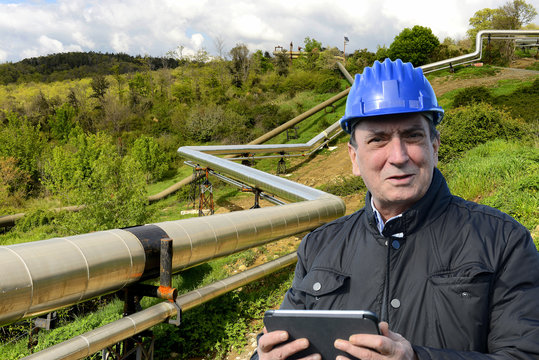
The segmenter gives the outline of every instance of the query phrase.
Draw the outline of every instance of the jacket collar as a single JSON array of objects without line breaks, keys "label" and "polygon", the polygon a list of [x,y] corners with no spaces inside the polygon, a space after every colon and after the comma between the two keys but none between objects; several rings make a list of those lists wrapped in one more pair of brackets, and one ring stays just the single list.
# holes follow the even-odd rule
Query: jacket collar
[{"label": "jacket collar", "polygon": [[[410,208],[403,212],[402,216],[393,219],[385,224],[383,231],[383,235],[387,237],[397,233],[403,233],[405,237],[411,234],[421,227],[431,222],[440,216],[450,202],[451,194],[443,176],[437,168],[435,168],[432,181],[426,194],[416,203]],[[373,209],[370,205],[372,196],[370,192],[367,192],[366,199],[366,206],[364,207],[371,230],[379,233]]]}]

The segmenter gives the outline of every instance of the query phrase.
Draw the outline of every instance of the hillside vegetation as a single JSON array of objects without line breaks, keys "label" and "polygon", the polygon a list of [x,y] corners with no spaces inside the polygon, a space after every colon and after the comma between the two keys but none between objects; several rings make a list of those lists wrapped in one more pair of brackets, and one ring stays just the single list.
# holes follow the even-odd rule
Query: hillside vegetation
[{"label": "hillside vegetation", "polygon": [[[11,229],[0,235],[0,244],[5,245],[104,229],[183,218],[179,211],[190,208],[187,188],[155,204],[148,204],[147,196],[190,174],[192,170],[177,157],[176,149],[184,144],[246,143],[339,92],[348,85],[336,68],[334,50],[314,51],[291,63],[287,57],[258,53],[251,54],[239,45],[232,60],[190,61],[180,63],[177,67],[154,70],[147,66],[130,73],[97,74],[92,77],[49,82],[18,82],[0,86],[0,214],[23,212],[28,214]],[[534,71],[513,79],[497,80],[503,70],[490,66],[479,68],[460,68],[456,72],[428,75],[435,89],[458,82],[459,87],[438,92],[446,113],[441,131],[440,166],[454,194],[504,210],[525,225],[532,233],[537,245],[539,229],[539,161],[537,109],[539,105],[539,77]],[[254,336],[260,330],[262,311],[278,305],[291,280],[290,268],[185,313],[182,326],[176,329],[164,324],[155,327],[157,358],[246,358]],[[350,213],[361,207],[366,190],[360,179],[351,177],[344,137],[339,137],[323,150],[309,158],[287,160],[287,178],[342,196]],[[214,261],[183,272],[174,278],[174,285],[183,293],[294,250],[300,238],[288,239]],[[60,328],[38,334],[34,350],[39,350],[119,318],[122,312],[122,303],[112,295],[59,311]],[[17,358],[29,354],[27,346],[30,321],[0,328],[0,353],[8,358]],[[333,108],[315,115],[298,126],[298,138],[289,141],[306,142],[344,114],[344,101],[339,101]],[[252,196],[213,179],[218,213],[252,207]],[[255,168],[274,173],[278,159],[265,159],[254,163]],[[81,212],[51,212],[54,206],[88,204]],[[351,71],[360,67],[365,58],[360,53],[348,66]],[[276,143],[286,143],[286,133],[271,140]],[[153,300],[143,299],[143,308],[152,305]],[[477,87],[486,78],[488,83]]]}]

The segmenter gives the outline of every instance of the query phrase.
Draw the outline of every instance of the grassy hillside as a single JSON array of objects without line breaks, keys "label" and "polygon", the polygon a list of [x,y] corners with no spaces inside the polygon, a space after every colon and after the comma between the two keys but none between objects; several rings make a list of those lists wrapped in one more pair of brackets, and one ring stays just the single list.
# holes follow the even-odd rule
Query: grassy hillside
[{"label": "grassy hillside", "polygon": [[[66,150],[60,154],[108,154],[110,138],[75,133],[66,139],[51,136],[50,130],[64,97],[68,101],[73,85],[82,91],[78,94],[88,94],[82,111],[73,116],[74,128],[91,114],[101,116],[101,131],[114,134],[113,148],[125,157],[131,153],[135,138],[149,133],[168,154],[169,169],[162,178],[146,185],[146,193],[156,193],[192,171],[172,158],[176,148],[184,144],[231,141],[242,143],[328,98],[345,84],[336,72],[322,72],[322,77],[303,69],[292,69],[287,77],[279,77],[270,71],[256,75],[259,80],[247,80],[248,86],[231,88],[212,81],[221,77],[231,80],[228,76],[217,71],[218,65],[213,64],[207,68],[187,67],[169,71],[172,78],[167,90],[160,90],[157,79],[166,75],[162,72],[148,73],[151,92],[128,93],[139,102],[125,104],[129,120],[118,129],[104,118],[113,119],[110,103],[103,101],[103,109],[94,108],[99,102],[90,86],[91,80],[36,85],[40,92],[31,86],[11,85],[1,88],[5,118],[1,130],[8,134],[8,111],[30,120],[27,136],[39,125],[39,135],[46,137],[43,154],[51,157],[40,159],[41,164],[36,166],[37,180],[29,180],[30,188],[8,210],[31,210],[31,217],[0,237],[1,244],[38,240],[68,233],[66,226],[75,221],[48,213],[45,209],[65,203],[66,199],[55,196],[54,187],[47,188],[42,183],[45,164],[50,163],[55,148]],[[499,208],[523,223],[532,233],[538,247],[539,217],[537,117],[517,114],[523,92],[527,94],[527,105],[532,109],[538,109],[536,76],[531,75],[524,81],[497,81],[498,71],[474,74],[470,68],[470,77],[461,88],[444,92],[440,100],[448,112],[441,128],[443,155],[440,167],[454,193],[465,198]],[[154,327],[158,359],[227,358],[247,358],[255,334],[260,331],[263,311],[279,304],[286,288],[290,285],[293,269],[289,268],[265,279],[242,288],[185,313],[182,326],[178,329],[165,324]],[[365,189],[359,180],[350,176],[346,162],[345,137],[340,137],[330,144],[334,150],[324,149],[311,158],[287,160],[289,178],[342,196],[350,209],[360,208]],[[290,238],[201,265],[175,276],[173,285],[183,293],[225,277],[295,249],[300,238]],[[40,331],[35,351],[42,349],[121,317],[122,303],[112,295],[59,312],[62,326],[50,332]],[[29,322],[0,328],[0,353],[7,358],[18,358],[30,353],[27,347]],[[184,190],[147,208],[147,221],[156,222],[181,218],[180,211],[189,208]],[[299,125],[297,142],[305,142],[344,114],[344,100],[335,105],[335,112],[321,112]],[[220,212],[252,206],[252,197],[215,180],[215,200]],[[211,121],[224,119],[240,129],[247,127],[250,131],[236,138],[230,132],[226,135],[211,133],[200,124],[196,131],[188,130],[198,117]],[[455,107],[455,98],[464,88],[475,85],[479,79],[493,81],[484,86],[492,97]],[[40,108],[34,94],[41,94],[48,102],[56,96],[60,99],[53,112],[45,117],[32,111]],[[256,168],[275,173],[277,159],[256,161]],[[436,91],[437,83],[441,85],[462,80],[458,73],[432,80]],[[119,86],[111,85],[106,96],[122,93]],[[505,96],[503,107],[488,99],[500,100],[499,96]],[[333,84],[327,92],[320,88],[324,82]],[[285,143],[284,134],[271,141],[277,143]],[[143,308],[151,305],[153,300],[143,299]],[[93,168],[88,164],[77,171]],[[153,125],[167,123],[157,130]],[[59,185],[73,186],[66,180]],[[116,142],[120,133],[123,143]],[[201,111],[205,105],[212,111]],[[75,167],[77,158],[69,165]]]}]

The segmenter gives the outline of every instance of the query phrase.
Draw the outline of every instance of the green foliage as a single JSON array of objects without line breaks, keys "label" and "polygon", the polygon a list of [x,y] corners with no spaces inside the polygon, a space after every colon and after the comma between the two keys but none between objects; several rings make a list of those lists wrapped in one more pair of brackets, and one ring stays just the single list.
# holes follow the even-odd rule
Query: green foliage
[{"label": "green foliage", "polygon": [[247,78],[249,71],[249,51],[246,45],[242,43],[240,43],[230,50],[231,62],[230,70],[233,76],[233,84],[237,87],[242,87],[243,83]]},{"label": "green foliage", "polygon": [[493,102],[495,104],[506,109],[510,112],[513,117],[517,118],[521,118],[530,124],[537,126],[537,109],[539,106],[539,78],[536,78],[534,82],[527,86],[521,86],[513,92],[509,94],[497,96]]},{"label": "green foliage", "polygon": [[[529,23],[538,14],[533,5],[527,3],[523,0],[513,0],[508,2],[496,9],[485,8],[478,11],[470,18],[469,23],[472,28],[468,30],[468,34],[471,40],[475,43],[475,38],[477,33],[482,30],[491,29],[509,29],[516,30]],[[504,65],[508,64],[512,57],[514,52],[514,46],[510,42],[495,40],[486,45],[485,58],[486,62],[499,65]]]},{"label": "green foliage", "polygon": [[34,228],[46,225],[51,223],[56,215],[53,212],[46,209],[35,209],[25,213],[25,216],[18,220],[17,219],[15,231],[26,232],[30,231]]},{"label": "green foliage", "polygon": [[224,359],[226,354],[233,349],[240,354],[246,345],[246,335],[251,329],[255,320],[256,327],[261,327],[261,320],[265,311],[269,308],[275,307],[281,302],[283,294],[290,285],[293,273],[291,267],[271,276],[245,286],[239,291],[234,291],[184,313],[182,317],[182,326],[173,329],[166,325],[158,325],[153,328],[158,343],[157,358],[167,357],[172,353],[177,353],[180,359],[205,358],[218,359]]},{"label": "green foliage", "polygon": [[110,82],[107,80],[105,76],[101,75],[97,75],[92,78],[90,85],[92,89],[93,93],[91,96],[99,100],[103,100],[107,90],[110,86]]},{"label": "green foliage", "polygon": [[513,119],[507,112],[497,109],[486,103],[475,103],[469,106],[455,109],[447,112],[442,122],[438,128],[440,132],[442,141],[439,152],[439,157],[441,161],[447,161],[480,144],[496,138],[509,139],[520,139],[524,138],[527,132],[527,127],[521,121]]},{"label": "green foliage", "polygon": [[315,38],[306,37],[304,40],[304,51],[309,53],[315,51],[322,51],[322,43],[314,39]]},{"label": "green foliage", "polygon": [[174,84],[172,90],[172,94],[180,101],[184,103],[189,104],[193,102],[195,100],[194,95],[191,84],[186,80],[182,81],[181,81]]},{"label": "green foliage", "polygon": [[490,92],[486,87],[482,86],[474,86],[459,90],[455,96],[453,100],[452,106],[455,108],[461,106],[465,106],[470,105],[474,103],[481,102],[485,102],[490,103],[492,100],[492,96]]},{"label": "green foliage", "polygon": [[328,76],[320,83],[314,89],[316,93],[332,93],[339,92],[341,89],[341,84],[340,80],[334,77],[330,76]]},{"label": "green foliage", "polygon": [[11,206],[20,206],[27,194],[31,179],[29,173],[18,167],[18,160],[12,157],[0,157],[0,212],[4,207]]},{"label": "green foliage", "polygon": [[149,102],[149,98],[153,91],[153,86],[151,80],[150,74],[146,73],[136,72],[128,82],[129,89],[130,93],[130,103],[132,107],[139,107],[143,109],[149,109],[151,106],[151,102]]},{"label": "green foliage", "polygon": [[7,113],[7,124],[0,128],[0,157],[14,157],[17,161],[17,166],[22,170],[30,175],[34,183],[37,183],[39,172],[39,164],[45,145],[45,140],[40,131],[40,126],[31,124],[26,117],[19,116],[14,113]]},{"label": "green foliage", "polygon": [[168,168],[168,164],[166,162],[166,157],[157,142],[153,138],[143,135],[136,139],[131,150],[131,155],[145,174],[147,184],[161,179]]},{"label": "green foliage", "polygon": [[413,29],[406,28],[398,35],[394,39],[389,48],[389,57],[393,60],[400,59],[404,62],[410,62],[417,67],[425,64],[429,62],[429,58],[440,44],[438,38],[433,34],[431,29],[417,25],[412,28]]},{"label": "green foliage", "polygon": [[111,75],[115,73],[121,74],[130,73],[141,70],[147,66],[146,63],[153,69],[157,69],[165,67],[177,67],[181,62],[172,58],[160,58],[148,57],[143,60],[139,55],[135,57],[125,54],[105,54],[93,52],[69,52],[25,59],[16,63],[10,63],[0,64],[0,83],[5,85],[18,82],[50,82],[67,80],[72,79],[80,79],[97,75]]},{"label": "green foliage", "polygon": [[532,70],[539,71],[539,61],[535,61],[534,63],[526,68],[528,70]]},{"label": "green foliage", "polygon": [[539,149],[536,145],[531,147],[526,144],[497,139],[478,146],[463,154],[463,156],[443,165],[442,170],[446,175],[449,186],[453,193],[466,199],[479,202],[496,208],[507,213],[531,230],[537,226],[539,203]]},{"label": "green foliage", "polygon": [[289,57],[286,52],[285,50],[281,51],[282,52],[277,53],[274,59],[274,66],[278,75],[280,76],[284,76],[288,75],[290,62]]},{"label": "green foliage", "polygon": [[253,53],[251,57],[251,61],[252,65],[251,66],[257,74],[263,74],[273,69],[273,65],[271,62],[271,57],[270,57],[268,52],[265,53],[267,54],[262,54],[262,50],[258,50]]},{"label": "green foliage", "polygon": [[350,74],[355,74],[362,73],[364,68],[372,65],[377,58],[375,53],[370,52],[366,49],[357,50],[351,55],[346,57],[346,67]]},{"label": "green foliage", "polygon": [[472,28],[467,31],[469,37],[475,44],[475,38],[477,33],[482,30],[493,29],[493,21],[495,17],[499,16],[500,12],[500,9],[495,9],[485,8],[475,12],[474,16],[469,19],[469,24]]},{"label": "green foliage", "polygon": [[109,136],[103,134],[91,135],[80,133],[72,136],[67,145],[54,147],[51,158],[45,165],[43,183],[51,193],[61,197],[65,203],[86,205],[81,211],[64,213],[58,219],[58,223],[70,232],[83,233],[111,228],[116,228],[135,225],[144,223],[148,216],[145,206],[147,202],[144,177],[140,168],[130,156],[121,157],[117,152]]},{"label": "green foliage", "polygon": [[66,103],[60,107],[56,109],[54,116],[49,116],[48,120],[48,124],[50,131],[51,138],[63,142],[67,141],[69,135],[74,126],[74,120],[76,113],[75,109],[70,104]]}]

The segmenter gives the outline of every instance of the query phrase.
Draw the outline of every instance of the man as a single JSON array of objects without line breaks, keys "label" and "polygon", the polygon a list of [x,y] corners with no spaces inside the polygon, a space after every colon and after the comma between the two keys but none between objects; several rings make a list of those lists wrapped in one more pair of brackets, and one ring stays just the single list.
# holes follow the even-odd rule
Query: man
[{"label": "man", "polygon": [[[539,359],[539,255],[527,230],[512,218],[495,209],[473,203],[451,195],[443,177],[436,167],[440,138],[435,127],[443,118],[443,111],[438,105],[434,92],[420,69],[399,60],[392,62],[388,59],[357,75],[348,97],[345,115],[340,124],[351,136],[348,148],[354,175],[362,177],[368,189],[365,208],[320,227],[305,237],[298,250],[298,262],[292,287],[286,294],[281,308],[310,309],[370,310],[379,314],[381,335],[358,334],[335,341],[335,347],[350,354],[350,358],[373,359]],[[260,336],[255,359],[283,359],[309,346],[306,338],[283,344],[288,337],[286,331],[274,331]],[[319,355],[312,355],[308,359],[320,359]]]}]

